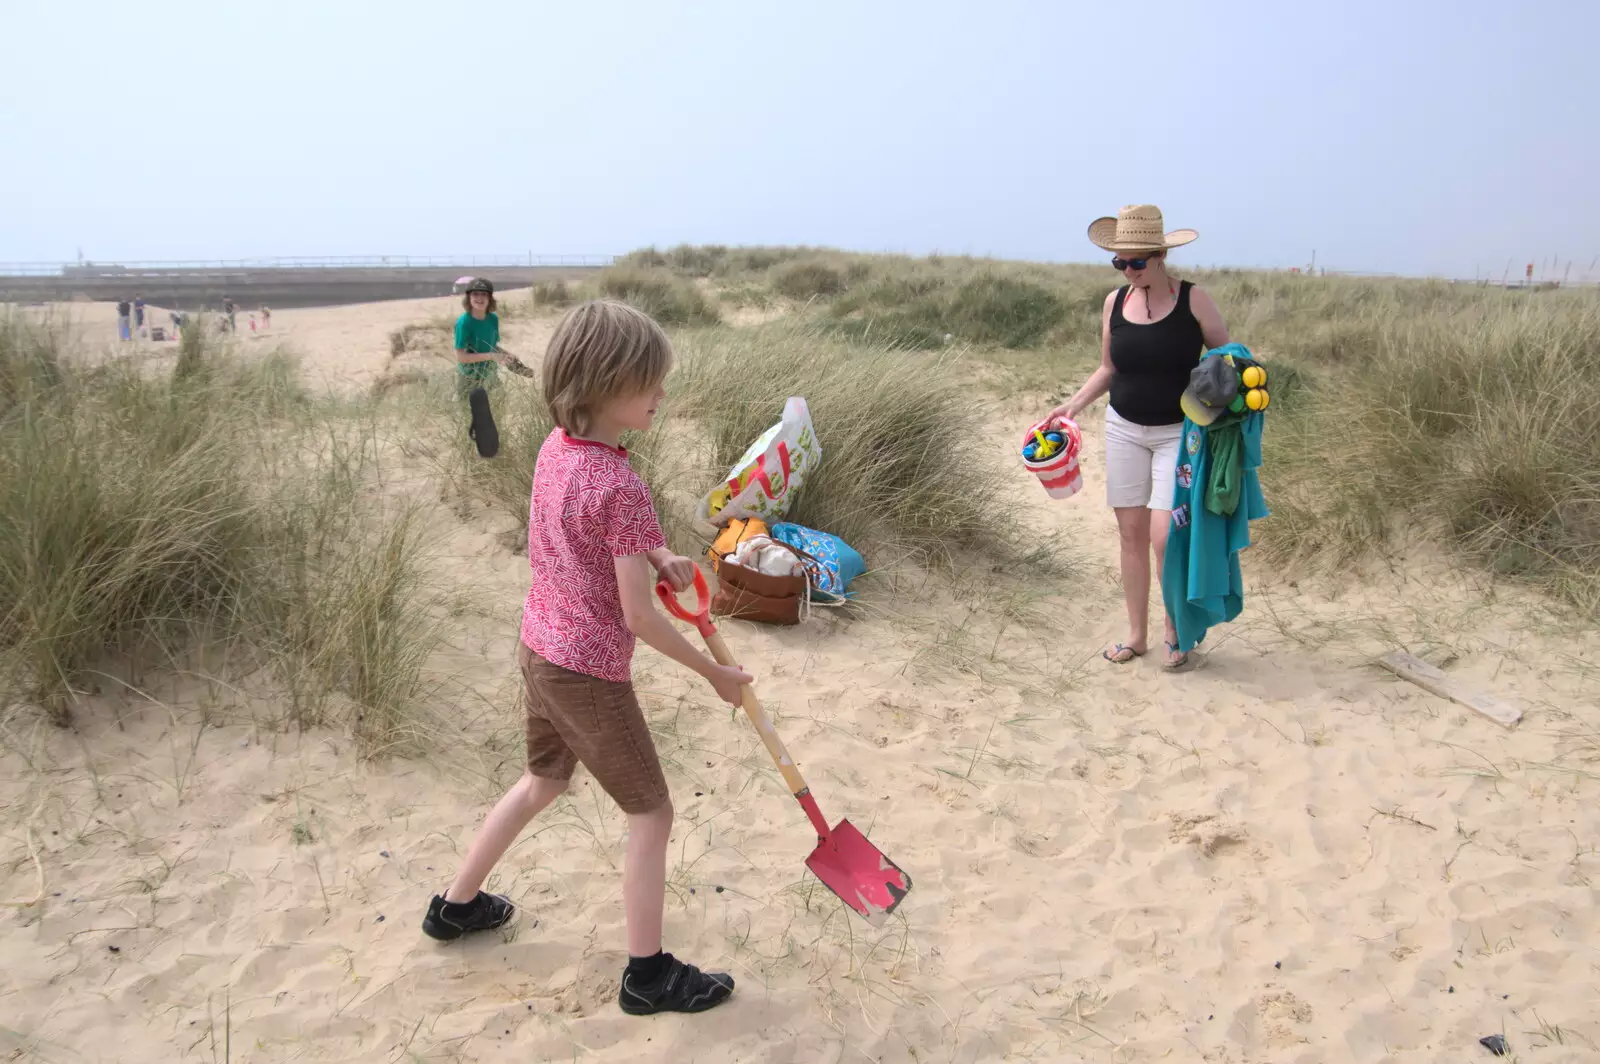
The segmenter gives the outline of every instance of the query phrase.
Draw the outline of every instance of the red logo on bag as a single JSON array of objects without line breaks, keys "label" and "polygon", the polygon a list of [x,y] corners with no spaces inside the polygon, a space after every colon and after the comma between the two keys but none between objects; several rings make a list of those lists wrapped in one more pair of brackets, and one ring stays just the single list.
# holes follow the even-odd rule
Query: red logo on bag
[{"label": "red logo on bag", "polygon": [[[782,478],[776,490],[765,468],[765,454],[759,456],[753,466],[752,479],[760,485],[764,494],[770,499],[776,500],[786,486],[791,473],[791,464],[790,453],[786,441],[779,441],[777,451],[782,473]],[[728,481],[729,489],[736,495],[743,488],[739,479]]]}]

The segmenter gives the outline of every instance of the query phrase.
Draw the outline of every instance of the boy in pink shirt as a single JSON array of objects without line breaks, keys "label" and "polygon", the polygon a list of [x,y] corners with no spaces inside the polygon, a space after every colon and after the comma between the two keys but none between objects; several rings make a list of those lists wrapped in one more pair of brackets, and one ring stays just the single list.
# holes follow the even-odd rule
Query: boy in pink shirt
[{"label": "boy in pink shirt", "polygon": [[673,359],[668,338],[648,315],[618,302],[598,301],[576,306],[559,324],[545,356],[542,376],[545,399],[558,426],[541,447],[535,470],[529,528],[530,591],[525,604],[519,651],[526,707],[527,771],[487,816],[449,890],[433,898],[422,929],[441,941],[504,925],[516,912],[509,899],[480,890],[483,881],[526,824],[565,791],[580,761],[630,818],[623,884],[629,955],[618,1002],[630,1014],[703,1011],[728,999],[735,983],[729,974],[703,972],[661,950],[666,856],[673,812],[658,756],[630,681],[635,636],[704,677],[724,701],[737,706],[749,674],[720,664],[693,647],[654,606],[653,586],[662,577],[680,591],[692,583],[694,564],[668,551],[647,488],[630,467],[621,434],[651,428]]}]

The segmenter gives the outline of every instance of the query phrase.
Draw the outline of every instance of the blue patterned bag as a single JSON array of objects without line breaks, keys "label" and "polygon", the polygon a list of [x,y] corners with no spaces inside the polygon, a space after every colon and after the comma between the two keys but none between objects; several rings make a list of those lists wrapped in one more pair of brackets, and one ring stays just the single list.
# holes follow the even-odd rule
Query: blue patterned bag
[{"label": "blue patterned bag", "polygon": [[771,537],[809,555],[804,561],[810,578],[812,601],[839,603],[852,597],[848,590],[851,582],[865,572],[866,566],[861,555],[838,537],[791,523],[776,523],[770,527]]}]

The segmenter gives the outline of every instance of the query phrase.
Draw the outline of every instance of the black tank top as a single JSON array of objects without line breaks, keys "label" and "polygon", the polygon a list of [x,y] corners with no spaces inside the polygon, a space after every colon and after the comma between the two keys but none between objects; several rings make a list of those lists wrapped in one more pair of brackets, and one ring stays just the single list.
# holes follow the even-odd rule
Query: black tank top
[{"label": "black tank top", "polygon": [[1130,288],[1125,286],[1117,292],[1110,320],[1110,358],[1114,369],[1109,396],[1110,405],[1122,419],[1144,426],[1170,425],[1184,421],[1179,399],[1188,384],[1191,370],[1199,363],[1205,344],[1201,328],[1190,309],[1191,282],[1181,281],[1175,307],[1161,320],[1148,324],[1129,323],[1122,312]]}]

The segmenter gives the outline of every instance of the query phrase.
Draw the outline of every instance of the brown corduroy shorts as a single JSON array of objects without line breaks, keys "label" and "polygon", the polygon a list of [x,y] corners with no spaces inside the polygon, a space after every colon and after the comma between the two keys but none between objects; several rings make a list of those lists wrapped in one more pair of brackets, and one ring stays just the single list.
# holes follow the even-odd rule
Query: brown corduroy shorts
[{"label": "brown corduroy shorts", "polygon": [[632,685],[603,680],[551,664],[522,643],[519,647],[519,662],[524,680],[527,762],[531,775],[554,780],[569,780],[580,761],[626,814],[647,813],[661,806],[668,798],[668,790],[655,748]]}]

